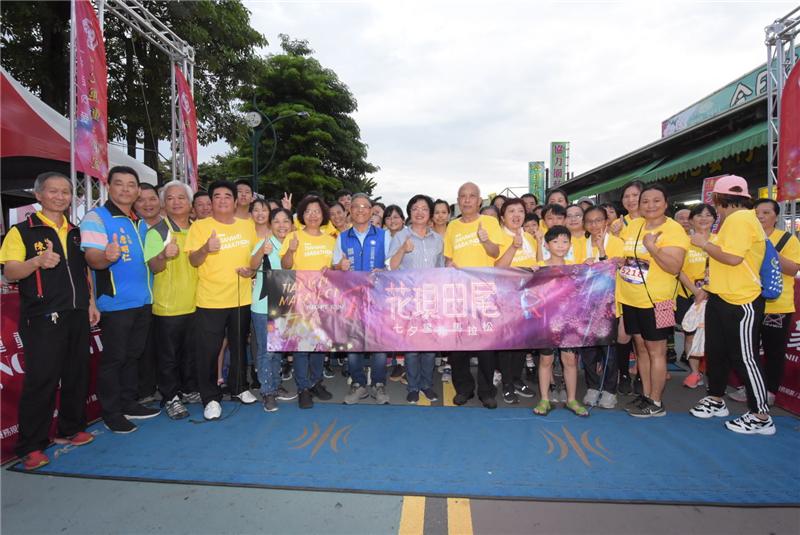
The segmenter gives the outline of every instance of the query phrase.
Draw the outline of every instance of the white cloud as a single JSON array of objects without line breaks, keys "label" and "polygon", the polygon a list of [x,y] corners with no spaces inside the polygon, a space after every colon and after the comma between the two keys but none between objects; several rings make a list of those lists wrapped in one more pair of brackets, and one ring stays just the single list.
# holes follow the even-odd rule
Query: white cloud
[{"label": "white cloud", "polygon": [[439,2],[258,2],[248,2],[254,27],[269,37],[268,51],[278,52],[279,32],[308,40],[322,64],[336,71],[359,101],[357,120],[369,149],[369,160],[379,166],[377,194],[402,205],[415,192],[453,200],[458,185],[467,179],[478,181],[485,193],[525,184],[527,160],[547,159],[550,140],[571,141],[571,170],[581,173],[659,138],[661,121],[764,62],[764,27],[793,8],[792,3],[735,3],[643,2],[639,3]]}]

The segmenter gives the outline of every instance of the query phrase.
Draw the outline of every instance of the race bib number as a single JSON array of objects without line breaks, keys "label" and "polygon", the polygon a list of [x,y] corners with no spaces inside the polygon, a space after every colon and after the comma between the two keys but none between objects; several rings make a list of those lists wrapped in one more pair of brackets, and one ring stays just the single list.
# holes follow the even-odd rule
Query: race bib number
[{"label": "race bib number", "polygon": [[644,284],[648,275],[649,267],[649,262],[646,260],[637,260],[634,258],[627,257],[623,265],[620,269],[619,273],[622,279],[627,282],[633,284]]}]

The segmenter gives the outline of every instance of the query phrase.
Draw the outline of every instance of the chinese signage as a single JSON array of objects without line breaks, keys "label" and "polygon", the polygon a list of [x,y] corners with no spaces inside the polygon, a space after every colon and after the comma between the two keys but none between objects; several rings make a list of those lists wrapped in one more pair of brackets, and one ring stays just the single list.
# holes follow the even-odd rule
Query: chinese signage
[{"label": "chinese signage", "polygon": [[528,177],[529,193],[534,194],[539,202],[544,202],[545,190],[545,162],[543,161],[528,162]]},{"label": "chinese signage", "polygon": [[569,164],[569,142],[551,142],[550,167],[550,178],[548,186],[550,188],[559,186],[567,180]]},{"label": "chinese signage", "polygon": [[268,351],[292,351],[418,351],[516,349],[555,347],[580,347],[606,344],[614,334],[614,300],[615,266],[604,263],[589,265],[539,268],[536,272],[522,269],[460,269],[446,268],[380,272],[302,271],[274,270],[266,274],[269,308]]}]

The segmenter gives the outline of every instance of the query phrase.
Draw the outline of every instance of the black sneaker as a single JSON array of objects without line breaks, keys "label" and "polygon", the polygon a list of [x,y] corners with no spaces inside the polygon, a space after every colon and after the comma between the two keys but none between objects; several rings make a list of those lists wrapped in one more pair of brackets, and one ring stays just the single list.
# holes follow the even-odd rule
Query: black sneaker
[{"label": "black sneaker", "polygon": [[266,412],[276,412],[278,409],[278,404],[275,395],[269,394],[267,395],[263,395],[262,398],[263,410]]},{"label": "black sneaker", "polygon": [[114,433],[121,434],[126,434],[134,432],[139,428],[136,425],[123,416],[118,416],[111,417],[103,419],[105,427]]},{"label": "black sneaker", "polygon": [[423,389],[422,393],[424,394],[427,399],[431,402],[435,402],[439,400],[439,397],[437,393],[431,388],[427,388],[429,389]]},{"label": "black sneaker", "polygon": [[455,395],[453,399],[453,403],[458,406],[461,406],[465,404],[474,397],[473,393],[466,394],[464,393],[460,393]]},{"label": "black sneaker", "polygon": [[666,415],[666,411],[663,405],[659,406],[652,401],[646,398],[644,401],[636,406],[627,409],[628,414],[634,417],[640,418],[661,417]]},{"label": "black sneaker", "polygon": [[481,398],[480,400],[484,407],[488,409],[496,409],[497,407],[497,400],[493,397],[484,397],[486,398]]},{"label": "black sneaker", "polygon": [[282,366],[281,373],[281,377],[282,381],[286,381],[291,380],[293,376],[292,369],[292,363],[285,361]]},{"label": "black sneaker", "polygon": [[289,401],[293,400],[298,397],[298,393],[290,393],[287,389],[282,386],[278,386],[277,393],[276,397],[278,401]]},{"label": "black sneaker", "polygon": [[518,395],[527,398],[532,398],[534,395],[534,391],[528,386],[520,380],[514,382],[514,392]]},{"label": "black sneaker", "polygon": [[417,391],[413,391],[408,393],[406,399],[409,404],[414,404],[418,403],[419,399],[419,392]]},{"label": "black sneaker", "polygon": [[188,411],[183,404],[179,396],[177,395],[171,400],[166,403],[166,411],[169,418],[173,420],[177,420],[185,418],[189,416],[189,412]]},{"label": "black sneaker", "polygon": [[124,417],[128,419],[146,419],[153,418],[157,416],[161,413],[161,410],[147,407],[139,404],[136,404],[124,410]]},{"label": "black sneaker", "polygon": [[536,368],[534,367],[526,367],[525,369],[525,373],[528,378],[532,380],[536,380],[537,378]]},{"label": "black sneaker", "polygon": [[389,377],[390,380],[395,382],[400,381],[402,377],[405,372],[404,365],[395,365]]},{"label": "black sneaker", "polygon": [[633,393],[633,388],[630,376],[620,376],[619,382],[617,390],[618,394],[623,395],[629,395]]},{"label": "black sneaker", "polygon": [[643,395],[639,394],[626,404],[626,409],[636,407],[648,401],[646,397]]},{"label": "black sneaker", "polygon": [[332,368],[330,361],[328,361],[324,363],[323,368],[323,377],[328,379],[333,378],[335,377],[335,373]]},{"label": "black sneaker", "polygon": [[503,401],[507,404],[519,404],[519,399],[515,393],[513,388],[510,388],[503,391]]},{"label": "black sneaker", "polygon": [[332,394],[325,388],[321,380],[317,383],[309,389],[310,393],[315,397],[323,401],[327,401],[333,398]]},{"label": "black sneaker", "polygon": [[309,409],[314,406],[312,393],[307,389],[300,391],[298,398],[298,405],[300,409]]}]

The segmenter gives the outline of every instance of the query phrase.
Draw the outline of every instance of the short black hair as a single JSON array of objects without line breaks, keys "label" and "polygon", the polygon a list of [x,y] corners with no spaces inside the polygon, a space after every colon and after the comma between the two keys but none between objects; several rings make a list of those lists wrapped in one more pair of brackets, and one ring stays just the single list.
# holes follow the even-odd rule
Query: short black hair
[{"label": "short black hair", "polygon": [[524,221],[524,223],[522,224],[532,221],[536,222],[537,224],[540,222],[540,218],[534,213],[530,212],[532,213],[526,213]]},{"label": "short black hair", "polygon": [[704,210],[708,210],[715,220],[718,216],[716,209],[712,205],[704,203],[700,203],[692,207],[690,211],[689,220],[701,214]]},{"label": "short black hair", "polygon": [[739,206],[750,210],[753,206],[753,201],[751,198],[738,195],[715,193],[711,193],[715,204],[725,208]]},{"label": "short black hair", "polygon": [[139,176],[137,172],[134,168],[127,166],[113,166],[108,172],[108,183],[110,184],[114,175],[117,174],[130,174],[135,177],[137,184],[140,184],[140,180]]},{"label": "short black hair", "polygon": [[337,200],[329,205],[329,211],[333,208],[338,206],[340,208],[344,211],[345,209],[343,205]]},{"label": "short black hair", "polygon": [[235,186],[244,185],[249,187],[252,194],[254,190],[251,180],[242,178],[235,181],[234,184]]},{"label": "short black hair", "polygon": [[322,219],[321,226],[326,225],[329,221],[329,208],[321,197],[314,195],[307,195],[299,202],[297,209],[297,216],[298,220],[302,225],[306,225],[304,218],[304,212],[310,204],[316,203],[319,205],[322,212]]},{"label": "short black hair", "polygon": [[218,189],[228,189],[232,194],[235,201],[237,198],[237,190],[235,186],[232,182],[225,180],[218,180],[211,183],[208,189],[209,197],[213,199],[214,192]]},{"label": "short black hair", "polygon": [[766,198],[756,200],[753,204],[754,209],[763,204],[769,204],[772,206],[773,210],[776,216],[781,214],[779,203],[772,199]]},{"label": "short black hair", "polygon": [[535,194],[531,193],[526,193],[520,196],[521,199],[529,198],[530,197],[534,199],[534,202],[538,204],[538,199]]},{"label": "short black hair", "polygon": [[401,207],[395,204],[391,204],[384,210],[383,219],[383,224],[385,225],[387,218],[391,216],[393,212],[398,213],[401,219],[405,221],[405,217],[401,208]]},{"label": "short black hair", "polygon": [[277,215],[282,213],[286,215],[290,222],[292,222],[292,213],[284,208],[280,207],[270,211],[269,220],[270,224],[273,222]]},{"label": "short black hair", "polygon": [[341,189],[337,191],[335,195],[337,200],[342,197],[345,196],[352,196],[353,193],[350,191],[345,189]]},{"label": "short black hair", "polygon": [[511,199],[507,199],[503,205],[500,210],[500,217],[504,217],[507,210],[509,206],[520,205],[525,212],[525,206],[524,201],[520,198],[513,198]]},{"label": "short black hair", "polygon": [[256,205],[259,204],[267,208],[268,211],[271,212],[271,208],[267,200],[260,198],[255,198],[250,204],[248,208],[248,212],[251,213]]},{"label": "short black hair", "polygon": [[[410,217],[412,207],[419,201],[421,200],[425,203],[429,210],[429,217],[432,217],[434,210],[435,205],[433,200],[429,196],[422,194],[416,194],[408,201],[407,206],[407,213]],[[441,201],[445,204],[447,202]],[[448,210],[449,212],[449,205]]]},{"label": "short black hair", "polygon": [[566,236],[571,241],[571,233],[567,227],[562,225],[556,225],[546,231],[544,238],[545,242],[549,243],[555,239],[560,236]]},{"label": "short black hair", "polygon": [[666,202],[668,203],[669,197],[666,189],[663,185],[659,184],[650,184],[641,189],[640,192],[639,203],[641,203],[641,200],[644,193],[648,191],[657,191],[661,192]]},{"label": "short black hair", "polygon": [[[446,201],[442,199],[437,199],[433,202],[434,210],[437,205],[438,205],[442,204],[446,206],[448,211],[448,214],[452,214],[452,210],[450,204]],[[433,213],[433,209],[432,212],[430,213]]]},{"label": "short black hair", "polygon": [[193,194],[193,202],[199,198],[205,196],[210,198],[210,196],[208,192],[204,190],[199,190]]},{"label": "short black hair", "polygon": [[557,216],[566,217],[566,208],[561,205],[555,204],[546,204],[542,209],[542,218],[544,218],[548,213],[553,212]]},{"label": "short black hair", "polygon": [[605,209],[601,206],[592,206],[585,210],[584,213],[584,217],[583,215],[584,223],[584,225],[587,217],[590,213],[595,211],[600,212],[605,220],[609,219],[608,218],[608,215]]},{"label": "short black hair", "polygon": [[550,190],[546,194],[545,198],[545,202],[549,204],[550,197],[555,193],[559,193],[563,195],[567,203],[569,204],[569,197],[567,193],[564,189],[560,188],[554,188]]},{"label": "short black hair", "polygon": [[373,207],[377,206],[381,207],[381,209],[385,211],[386,207],[386,206],[384,203],[375,201],[371,201],[372,208]]},{"label": "short black hair", "polygon": [[140,184],[140,190],[150,190],[156,193],[157,195],[158,191],[157,189],[154,185],[147,183],[144,183]]}]

